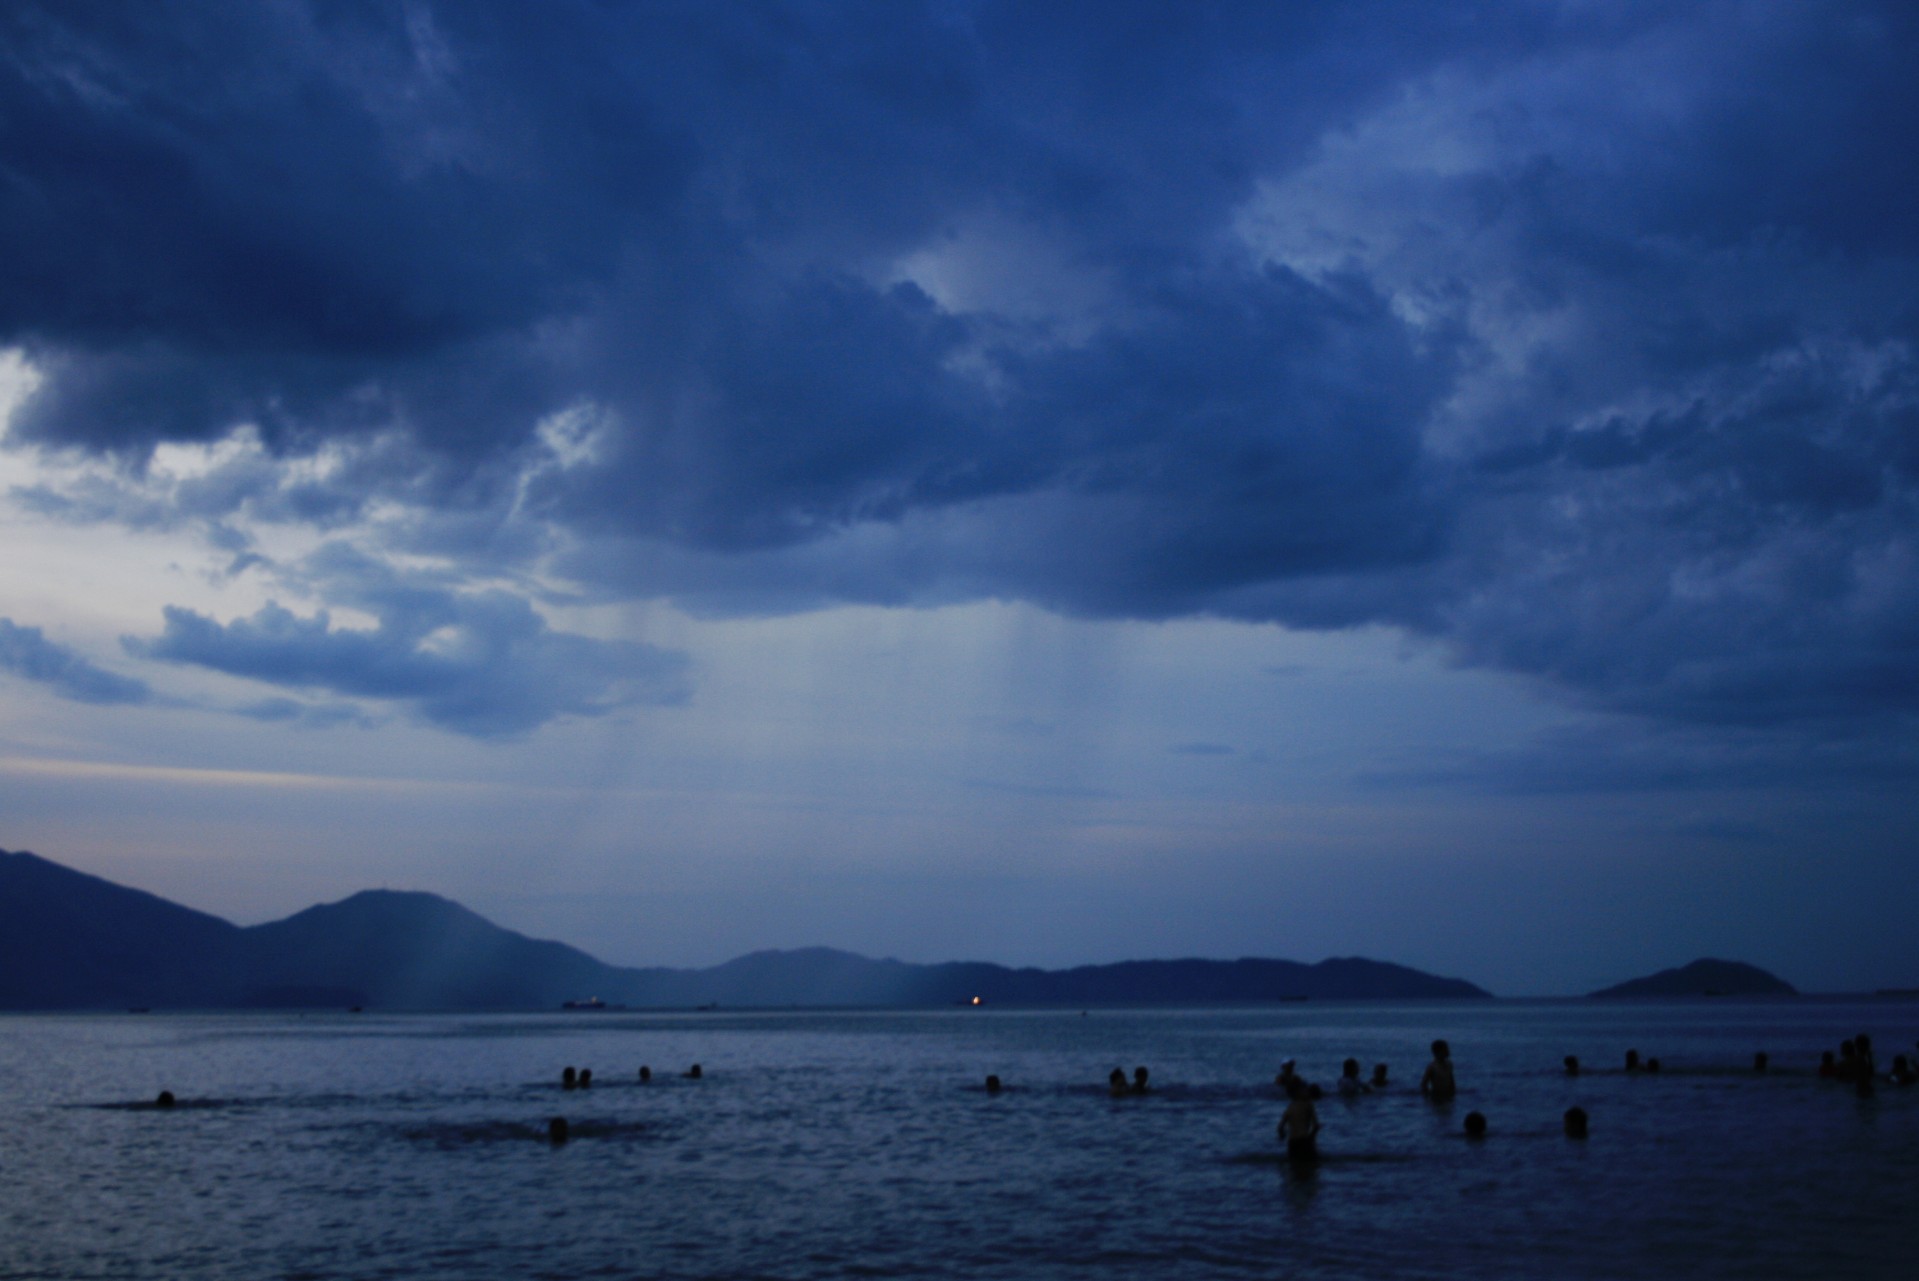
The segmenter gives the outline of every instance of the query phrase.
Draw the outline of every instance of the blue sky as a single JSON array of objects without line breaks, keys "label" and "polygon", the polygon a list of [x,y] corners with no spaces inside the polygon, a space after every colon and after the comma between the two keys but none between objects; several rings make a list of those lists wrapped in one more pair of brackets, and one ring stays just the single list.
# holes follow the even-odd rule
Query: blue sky
[{"label": "blue sky", "polygon": [[1580,990],[1710,953],[1755,961],[1815,990],[1919,984],[1912,928],[1919,665],[1919,83],[1919,22],[1906,4],[327,4],[8,5],[0,40],[0,840],[248,922],[377,883],[445,892],[509,925],[632,963],[707,964],[755,947],[824,943],[876,954],[1055,965],[1147,955],[1377,955],[1525,994]]}]

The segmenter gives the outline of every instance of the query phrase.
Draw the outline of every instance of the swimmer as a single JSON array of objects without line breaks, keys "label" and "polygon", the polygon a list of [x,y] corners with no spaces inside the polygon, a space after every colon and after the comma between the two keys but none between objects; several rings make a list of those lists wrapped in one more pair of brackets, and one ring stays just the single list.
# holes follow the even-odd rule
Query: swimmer
[{"label": "swimmer", "polygon": [[1863,1096],[1870,1095],[1873,1091],[1873,1087],[1876,1074],[1876,1067],[1869,1036],[1861,1032],[1855,1039],[1855,1056],[1857,1060],[1856,1079],[1858,1093]]},{"label": "swimmer", "polygon": [[547,1136],[550,1142],[556,1146],[563,1144],[568,1141],[570,1135],[568,1121],[563,1117],[555,1117],[550,1119],[547,1129]]},{"label": "swimmer", "polygon": [[563,1070],[561,1081],[564,1089],[570,1090],[576,1088],[578,1083],[576,1067],[566,1066]]},{"label": "swimmer", "polygon": [[1913,1084],[1916,1078],[1915,1074],[1906,1055],[1901,1054],[1894,1057],[1889,1074],[1889,1079],[1893,1084],[1904,1087]]},{"label": "swimmer", "polygon": [[638,1070],[638,1079],[641,1084],[650,1083],[652,1076],[650,1066],[642,1065]]},{"label": "swimmer", "polygon": [[1295,1069],[1295,1060],[1289,1059],[1283,1062],[1275,1079],[1275,1084],[1283,1094],[1289,1089],[1289,1082],[1298,1078]]},{"label": "swimmer", "polygon": [[1656,1057],[1649,1057],[1645,1062],[1644,1068],[1647,1073],[1657,1073],[1660,1069],[1660,1060]]},{"label": "swimmer", "polygon": [[1316,1136],[1320,1128],[1317,1112],[1309,1098],[1303,1082],[1295,1077],[1287,1087],[1289,1103],[1278,1125],[1278,1138],[1286,1144],[1287,1159],[1295,1165],[1310,1164],[1317,1160]]},{"label": "swimmer", "polygon": [[1337,1090],[1343,1097],[1353,1097],[1370,1092],[1368,1087],[1359,1077],[1359,1062],[1353,1058],[1346,1058],[1342,1066],[1342,1074],[1337,1083]]},{"label": "swimmer", "polygon": [[1453,1099],[1457,1092],[1453,1066],[1450,1059],[1449,1043],[1442,1039],[1433,1041],[1431,1048],[1433,1059],[1425,1069],[1420,1082],[1421,1093],[1435,1102],[1447,1102]]},{"label": "swimmer", "polygon": [[1378,1063],[1374,1067],[1370,1085],[1376,1091],[1384,1089],[1388,1086],[1388,1066],[1384,1063]]},{"label": "swimmer", "polygon": [[1580,1139],[1588,1138],[1588,1115],[1582,1108],[1575,1106],[1566,1111],[1563,1118],[1564,1132],[1567,1138]]},{"label": "swimmer", "polygon": [[1111,1070],[1108,1078],[1109,1096],[1116,1098],[1128,1096],[1130,1090],[1124,1070],[1118,1066]]},{"label": "swimmer", "polygon": [[1464,1131],[1469,1138],[1478,1139],[1485,1137],[1487,1130],[1487,1121],[1483,1114],[1475,1110],[1468,1113],[1464,1120]]},{"label": "swimmer", "polygon": [[1145,1095],[1149,1089],[1148,1083],[1149,1073],[1147,1068],[1143,1066],[1137,1066],[1134,1071],[1131,1092],[1136,1095]]},{"label": "swimmer", "polygon": [[1821,1078],[1831,1079],[1837,1076],[1838,1070],[1834,1060],[1834,1055],[1832,1051],[1822,1051],[1820,1064],[1816,1074]]},{"label": "swimmer", "polygon": [[702,1079],[702,1066],[698,1063],[694,1063],[684,1075],[689,1079]]},{"label": "swimmer", "polygon": [[990,1094],[996,1094],[1000,1092],[1002,1088],[1001,1078],[995,1074],[989,1074],[985,1079],[985,1089]]},{"label": "swimmer", "polygon": [[1625,1070],[1630,1073],[1639,1071],[1641,1067],[1639,1052],[1635,1049],[1628,1049],[1625,1055]]},{"label": "swimmer", "polygon": [[590,1087],[592,1079],[592,1074],[591,1069],[582,1069],[579,1074],[578,1079],[578,1087],[583,1089]]},{"label": "swimmer", "polygon": [[1579,1061],[1576,1055],[1567,1055],[1563,1060],[1565,1074],[1570,1077],[1578,1077],[1580,1069]]},{"label": "swimmer", "polygon": [[164,1109],[176,1107],[176,1097],[170,1090],[161,1090],[156,1098],[155,1107]]},{"label": "swimmer", "polygon": [[1769,1065],[1769,1056],[1765,1051],[1755,1052],[1753,1066],[1756,1073],[1767,1073]]}]

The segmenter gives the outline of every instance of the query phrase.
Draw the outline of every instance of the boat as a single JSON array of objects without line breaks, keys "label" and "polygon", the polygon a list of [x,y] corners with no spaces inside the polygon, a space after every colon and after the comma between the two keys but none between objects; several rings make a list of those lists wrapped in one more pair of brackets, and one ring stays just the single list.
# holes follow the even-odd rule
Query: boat
[{"label": "boat", "polygon": [[572,1011],[603,1011],[624,1009],[624,1005],[610,1004],[597,997],[591,997],[583,1000],[568,1000],[562,1003],[561,1009]]}]

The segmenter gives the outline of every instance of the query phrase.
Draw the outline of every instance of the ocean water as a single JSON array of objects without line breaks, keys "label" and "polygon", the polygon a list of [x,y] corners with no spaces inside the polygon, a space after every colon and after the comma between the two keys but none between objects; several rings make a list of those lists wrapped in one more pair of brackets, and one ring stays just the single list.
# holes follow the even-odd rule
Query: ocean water
[{"label": "ocean water", "polygon": [[[1884,1065],[1919,1038],[1919,1002],[1305,1003],[1256,1009],[727,1014],[0,1016],[0,1278],[119,1278],[1586,1277],[1919,1277],[1919,1090],[1880,1086],[1871,1099],[1813,1074],[1819,1051],[1864,1030]],[[1302,1174],[1278,1159],[1276,1069],[1285,1057],[1329,1088],[1345,1056],[1390,1064],[1392,1088],[1357,1100],[1323,1099],[1322,1164]],[[1448,1108],[1423,1102],[1414,1088],[1432,1038],[1451,1041],[1462,1093]],[[1145,1064],[1155,1089],[1144,1098],[1108,1099],[1107,1071]],[[1591,1138],[1566,1140],[1559,1118],[1574,1103],[1591,1114]],[[1657,1077],[1617,1070],[1627,1047],[1662,1059]],[[591,1090],[562,1091],[562,1066],[591,1067]],[[1464,1139],[1462,1117],[1475,1108],[1490,1118],[1488,1138]],[[545,1141],[547,1118],[565,1115],[574,1137],[560,1147]],[[1569,1081],[1559,1064],[1571,1052],[1590,1070]],[[163,1087],[180,1099],[171,1111],[148,1106]],[[1762,1048],[1774,1071],[1750,1070]]]}]

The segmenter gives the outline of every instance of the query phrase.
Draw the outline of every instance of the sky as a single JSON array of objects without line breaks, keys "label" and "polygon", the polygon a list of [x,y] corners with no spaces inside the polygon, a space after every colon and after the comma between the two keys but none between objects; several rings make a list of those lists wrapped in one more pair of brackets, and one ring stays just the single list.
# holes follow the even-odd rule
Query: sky
[{"label": "sky", "polygon": [[1056,966],[1158,956],[1369,956],[1470,979],[1502,995],[1575,993],[1706,955],[1753,961],[1812,991],[1919,984],[1919,77],[1919,9],[1892,3],[800,3],[20,3],[0,13],[0,842],[248,924],[375,886],[436,891],[509,926],[625,964],[709,965],[766,946]]}]

